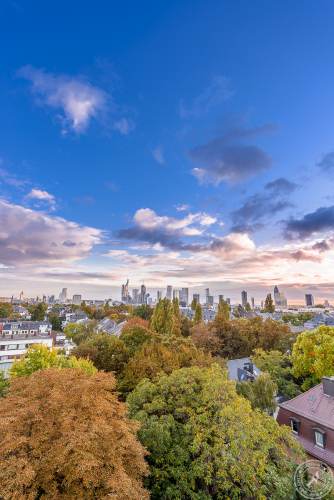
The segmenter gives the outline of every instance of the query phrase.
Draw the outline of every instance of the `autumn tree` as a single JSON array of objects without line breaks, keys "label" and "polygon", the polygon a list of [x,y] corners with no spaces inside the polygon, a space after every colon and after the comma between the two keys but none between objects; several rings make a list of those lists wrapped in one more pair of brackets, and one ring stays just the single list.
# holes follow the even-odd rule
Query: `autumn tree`
[{"label": "autumn tree", "polygon": [[230,318],[230,308],[229,304],[225,301],[224,300],[220,300],[218,307],[217,313],[215,318],[214,323],[217,326],[229,320]]},{"label": "autumn tree", "polygon": [[138,433],[140,440],[149,451],[148,462],[150,466],[150,475],[147,481],[152,500],[165,499],[186,499],[216,500],[228,498],[239,499],[244,498],[258,500],[266,498],[280,499],[293,498],[293,485],[291,479],[294,467],[294,458],[302,456],[301,449],[292,436],[288,428],[279,426],[275,420],[261,412],[252,410],[250,403],[236,393],[234,383],[227,380],[218,366],[214,365],[206,369],[195,367],[176,370],[153,381],[143,380],[127,398],[130,415],[140,421],[142,426]]},{"label": "autumn tree", "polygon": [[293,347],[292,353],[293,375],[302,380],[302,389],[305,390],[320,382],[322,376],[330,376],[334,375],[334,327],[326,326],[321,326],[316,329],[299,334]]},{"label": "autumn tree", "polygon": [[90,338],[86,341],[79,344],[72,352],[73,356],[80,358],[86,358],[90,360],[97,369],[107,371],[107,372],[111,371],[117,374],[121,373],[129,358],[129,353],[124,341],[115,336],[104,333],[97,334]]},{"label": "autumn tree", "polygon": [[14,362],[10,370],[10,374],[12,378],[29,376],[36,371],[42,370],[55,367],[56,368],[76,368],[80,369],[88,374],[92,374],[96,372],[96,369],[90,360],[80,358],[80,359],[73,356],[68,357],[61,353],[56,349],[50,349],[46,346],[41,344],[32,344],[22,358]]},{"label": "autumn tree", "polygon": [[180,321],[180,328],[181,336],[185,337],[189,337],[191,334],[191,329],[193,325],[193,322],[186,316],[182,315]]},{"label": "autumn tree", "polygon": [[277,391],[277,386],[269,374],[264,372],[259,375],[254,381],[245,381],[237,383],[237,392],[249,400],[253,409],[259,409],[271,415],[276,410],[276,403],[275,398]]},{"label": "autumn tree", "polygon": [[191,338],[196,347],[203,350],[204,352],[209,353],[215,356],[219,354],[221,349],[221,342],[214,329],[210,327],[203,322],[193,325],[191,332]]},{"label": "autumn tree", "polygon": [[198,303],[198,300],[194,297],[192,300],[191,304],[191,308],[194,312],[196,309],[196,307]]},{"label": "autumn tree", "polygon": [[0,371],[0,398],[4,397],[7,393],[9,386],[9,381],[5,376],[3,371]]},{"label": "autumn tree", "polygon": [[11,303],[4,302],[0,302],[0,318],[10,318],[13,313],[13,308]]},{"label": "autumn tree", "polygon": [[144,460],[145,450],[137,440],[135,434],[138,425],[128,419],[125,405],[117,400],[113,375],[100,372],[90,376],[79,370],[71,369],[60,370],[50,369],[37,372],[30,376],[12,381],[8,396],[1,401],[0,410],[0,438],[1,444],[0,467],[1,497],[5,499],[91,499],[113,498],[119,500],[148,499],[149,495],[142,485],[142,479],[148,470]]},{"label": "autumn tree", "polygon": [[177,336],[170,336],[166,337],[161,337],[143,345],[141,349],[130,359],[119,379],[119,389],[124,395],[134,389],[139,382],[144,378],[153,379],[161,373],[170,373],[174,370],[183,367],[187,367],[195,365],[202,366],[208,366],[213,362],[211,357],[199,349],[197,349],[191,340]]},{"label": "autumn tree", "polygon": [[272,297],[270,293],[268,293],[265,300],[264,309],[265,312],[272,313],[275,311],[275,306]]}]

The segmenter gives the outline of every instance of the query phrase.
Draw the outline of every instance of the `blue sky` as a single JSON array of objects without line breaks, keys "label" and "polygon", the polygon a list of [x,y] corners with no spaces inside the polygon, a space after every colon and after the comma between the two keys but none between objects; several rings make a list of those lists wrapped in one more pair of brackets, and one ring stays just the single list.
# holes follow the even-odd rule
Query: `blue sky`
[{"label": "blue sky", "polygon": [[55,293],[64,285],[73,293],[99,297],[117,296],[120,283],[128,277],[134,287],[144,282],[154,290],[169,284],[200,289],[208,286],[236,300],[244,287],[259,300],[278,282],[292,300],[299,300],[309,290],[321,300],[333,296],[334,200],[333,196],[334,144],[332,119],[334,102],[333,29],[333,2],[266,1],[64,2],[53,3],[4,0],[0,7],[2,47],[0,89],[0,294],[17,295],[22,288],[28,294]]}]

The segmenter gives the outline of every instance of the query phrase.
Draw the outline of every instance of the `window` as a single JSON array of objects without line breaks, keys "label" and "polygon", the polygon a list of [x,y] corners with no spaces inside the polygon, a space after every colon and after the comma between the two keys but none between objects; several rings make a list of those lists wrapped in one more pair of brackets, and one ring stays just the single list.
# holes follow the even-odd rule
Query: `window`
[{"label": "window", "polygon": [[320,447],[323,448],[325,447],[325,432],[324,432],[321,430],[314,430],[315,444]]},{"label": "window", "polygon": [[18,347],[17,344],[8,344],[7,346],[7,350],[17,350]]},{"label": "window", "polygon": [[291,428],[293,433],[298,434],[299,434],[300,425],[300,421],[296,419],[292,418],[290,421]]}]

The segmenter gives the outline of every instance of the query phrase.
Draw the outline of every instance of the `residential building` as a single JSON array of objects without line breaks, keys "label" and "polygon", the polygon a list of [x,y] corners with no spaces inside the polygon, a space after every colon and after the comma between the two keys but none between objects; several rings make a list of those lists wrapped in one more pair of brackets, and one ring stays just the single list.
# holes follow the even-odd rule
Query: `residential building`
[{"label": "residential building", "polygon": [[126,321],[120,322],[122,323],[117,323],[113,320],[109,318],[106,317],[97,324],[96,330],[99,332],[105,332],[111,335],[119,336],[122,330],[126,323]]},{"label": "residential building", "polygon": [[290,426],[293,434],[304,449],[308,455],[324,462],[334,468],[334,377],[323,377],[322,382],[309,390],[290,400],[284,402],[280,404],[277,418],[278,424]]},{"label": "residential building", "polygon": [[251,362],[250,358],[246,357],[244,358],[228,360],[227,363],[228,372],[228,376],[230,380],[239,381],[254,381],[261,373],[259,369]]}]

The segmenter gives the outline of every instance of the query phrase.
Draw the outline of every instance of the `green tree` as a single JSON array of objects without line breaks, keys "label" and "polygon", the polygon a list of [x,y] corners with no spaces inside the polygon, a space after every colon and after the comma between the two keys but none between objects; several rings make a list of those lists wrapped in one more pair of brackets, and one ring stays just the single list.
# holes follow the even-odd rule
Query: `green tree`
[{"label": "green tree", "polygon": [[276,403],[275,398],[277,391],[277,386],[271,378],[270,374],[263,372],[253,381],[237,382],[237,392],[249,400],[253,409],[259,409],[271,415],[276,410]]},{"label": "green tree", "polygon": [[150,494],[143,488],[142,479],[147,473],[147,466],[144,459],[146,452],[136,437],[137,422],[129,420],[125,404],[119,402],[115,390],[115,381],[113,375],[99,372],[89,376],[80,370],[68,369],[63,370],[47,369],[33,374],[20,380],[14,379],[11,383],[9,395],[0,402],[0,438],[1,444],[0,467],[1,498],[8,500],[13,499],[61,499],[76,500],[83,499],[148,500]]},{"label": "green tree", "polygon": [[158,333],[164,335],[172,335],[175,321],[174,314],[174,305],[166,298],[160,300],[155,307],[151,320],[150,325],[153,330]]},{"label": "green tree", "polygon": [[30,306],[29,311],[31,315],[31,320],[34,321],[44,321],[46,313],[47,307],[47,305],[43,302],[39,302],[38,304]]},{"label": "green tree", "polygon": [[264,311],[269,313],[273,313],[275,310],[275,306],[272,297],[270,293],[268,293],[265,300]]},{"label": "green tree", "polygon": [[7,393],[9,386],[9,382],[8,378],[5,378],[3,371],[0,371],[0,398],[4,397]]},{"label": "green tree", "polygon": [[115,336],[104,333],[98,334],[84,342],[79,344],[72,352],[73,356],[80,358],[86,358],[90,360],[97,369],[107,371],[107,372],[111,371],[117,374],[121,373],[129,358],[129,353],[124,342]]},{"label": "green tree", "polygon": [[62,320],[58,314],[54,312],[52,312],[48,314],[48,319],[52,326],[52,330],[57,331],[62,331]]},{"label": "green tree", "polygon": [[13,312],[13,308],[11,303],[4,302],[0,302],[0,318],[8,318],[12,316]]},{"label": "green tree", "polygon": [[123,328],[120,336],[120,340],[122,340],[128,350],[130,357],[134,355],[141,348],[143,344],[149,341],[153,338],[154,334],[150,331],[148,327],[148,323],[143,320],[133,318],[133,319],[128,321],[126,325]]},{"label": "green tree", "polygon": [[142,425],[137,435],[149,452],[148,461],[150,468],[150,475],[147,482],[153,500],[164,499],[198,499],[202,500],[237,499],[277,499],[293,498],[293,485],[291,479],[294,467],[294,458],[303,457],[300,447],[293,438],[289,429],[278,425],[275,420],[261,412],[252,410],[249,402],[235,392],[234,383],[227,380],[218,366],[214,365],[206,369],[195,367],[176,370],[153,381],[143,380],[127,398],[131,417],[138,419]]},{"label": "green tree", "polygon": [[245,306],[245,310],[246,312],[250,312],[251,311],[251,307],[248,301]]},{"label": "green tree", "polygon": [[334,375],[334,327],[326,326],[321,326],[316,329],[299,334],[293,347],[292,354],[292,360],[293,368],[292,372],[295,377],[304,380],[301,386],[304,391],[321,381],[322,376],[330,376]]},{"label": "green tree", "polygon": [[218,307],[217,313],[214,322],[214,326],[218,326],[225,323],[223,322],[229,321],[230,317],[230,308],[229,304],[225,301],[224,300],[220,300]]},{"label": "green tree", "polygon": [[191,303],[191,308],[194,312],[196,309],[196,305],[197,307],[198,302],[196,298],[193,298],[192,302]]},{"label": "green tree", "polygon": [[196,303],[194,318],[194,324],[197,324],[201,322],[202,320],[202,308],[200,304],[198,303]]},{"label": "green tree", "polygon": [[64,328],[64,332],[67,338],[71,339],[77,346],[82,342],[86,341],[94,335],[96,331],[96,321],[90,321],[87,323],[68,323]]},{"label": "green tree", "polygon": [[59,354],[56,349],[50,349],[46,346],[41,344],[33,344],[28,349],[25,355],[21,359],[14,362],[10,370],[11,377],[15,378],[28,376],[37,371],[52,368],[78,368],[88,374],[92,374],[97,371],[92,362],[85,359],[78,359],[73,356],[67,357],[63,354]]},{"label": "green tree", "polygon": [[146,304],[143,304],[136,307],[134,307],[132,312],[133,316],[136,316],[145,320],[150,320],[153,314],[153,308]]},{"label": "green tree", "polygon": [[291,399],[301,393],[300,388],[292,374],[292,365],[291,356],[276,350],[272,350],[267,352],[262,349],[256,349],[251,357],[252,362],[263,372],[268,372],[271,376],[272,380],[277,384],[278,394],[283,396],[287,399]]}]

